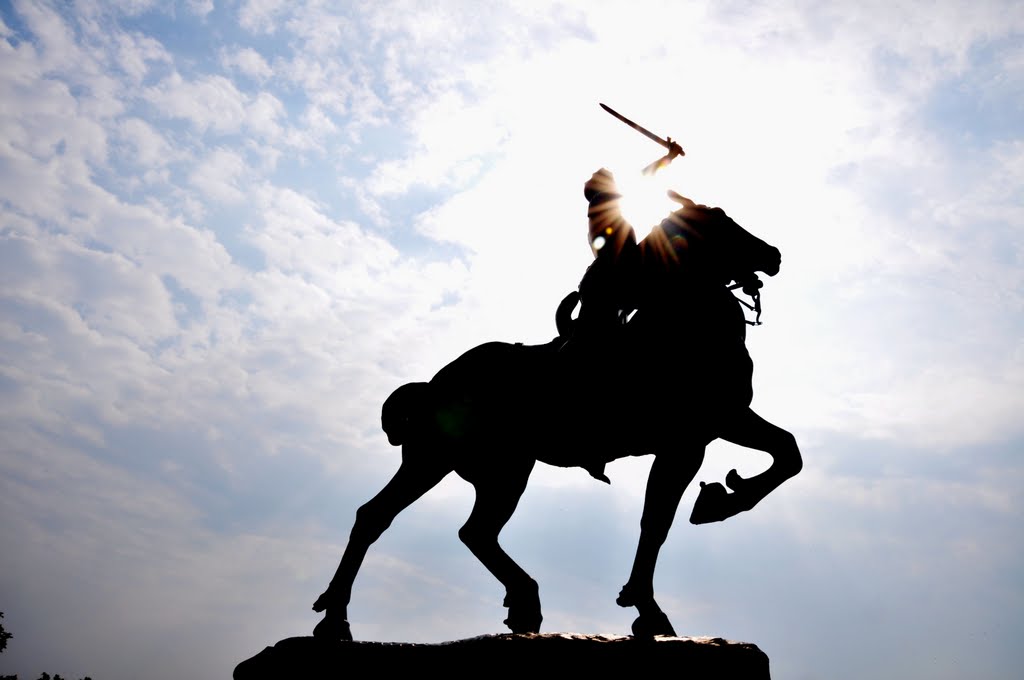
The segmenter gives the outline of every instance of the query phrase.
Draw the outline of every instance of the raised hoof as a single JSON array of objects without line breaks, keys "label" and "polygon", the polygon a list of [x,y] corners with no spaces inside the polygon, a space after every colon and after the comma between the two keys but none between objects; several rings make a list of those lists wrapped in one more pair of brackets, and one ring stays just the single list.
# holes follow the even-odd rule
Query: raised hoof
[{"label": "raised hoof", "polygon": [[727,474],[725,480],[725,485],[734,492],[739,491],[745,484],[747,480],[739,475],[736,469],[731,469]]},{"label": "raised hoof", "polygon": [[710,523],[725,520],[747,509],[741,504],[738,493],[728,493],[723,485],[717,482],[709,484],[702,482],[700,484],[701,489],[692,511],[689,521],[695,525]]},{"label": "raised hoof", "polygon": [[316,625],[313,631],[313,637],[319,639],[330,641],[353,641],[349,622],[344,619],[338,619],[328,615]]},{"label": "raised hoof", "polygon": [[676,637],[676,633],[666,615],[662,612],[658,612],[653,614],[642,615],[635,619],[631,627],[634,638],[650,638],[656,636],[669,636]]}]

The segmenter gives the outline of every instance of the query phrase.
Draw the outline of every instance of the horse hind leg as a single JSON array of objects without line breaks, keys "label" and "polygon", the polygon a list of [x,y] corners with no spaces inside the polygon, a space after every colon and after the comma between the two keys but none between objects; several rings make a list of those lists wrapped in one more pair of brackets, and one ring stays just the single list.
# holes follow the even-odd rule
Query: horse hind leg
[{"label": "horse hind leg", "polygon": [[506,595],[503,604],[509,611],[504,623],[515,633],[539,632],[542,617],[537,583],[503,550],[498,541],[498,535],[514,512],[527,483],[534,461],[528,460],[514,470],[488,470],[484,475],[472,475],[470,479],[476,489],[476,500],[469,518],[459,532],[460,539],[498,581],[506,587]]},{"label": "horse hind leg", "polygon": [[352,585],[369,548],[387,529],[399,513],[435,486],[452,471],[452,467],[428,456],[410,455],[410,448],[418,448],[416,444],[408,443],[403,446],[403,462],[394,476],[377,495],[357,510],[355,522],[339,566],[326,591],[320,595],[312,607],[314,611],[325,612],[325,617],[314,629],[314,637],[348,640],[352,639],[347,616],[347,607],[351,598]]}]

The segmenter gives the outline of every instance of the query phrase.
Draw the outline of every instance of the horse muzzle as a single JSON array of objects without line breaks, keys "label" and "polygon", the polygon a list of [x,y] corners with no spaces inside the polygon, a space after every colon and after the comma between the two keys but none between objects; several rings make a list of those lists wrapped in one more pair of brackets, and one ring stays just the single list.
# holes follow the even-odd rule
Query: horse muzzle
[{"label": "horse muzzle", "polygon": [[775,276],[780,271],[781,261],[781,252],[776,248],[772,248],[772,253],[759,270],[769,276]]}]

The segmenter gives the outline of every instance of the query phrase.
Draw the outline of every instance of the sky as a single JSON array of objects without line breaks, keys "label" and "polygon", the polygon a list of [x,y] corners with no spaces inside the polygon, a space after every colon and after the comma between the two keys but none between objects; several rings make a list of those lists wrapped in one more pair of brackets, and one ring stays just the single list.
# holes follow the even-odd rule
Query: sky
[{"label": "sky", "polygon": [[[228,677],[235,664],[283,638],[309,634],[320,617],[309,609],[337,566],[356,512],[392,475],[401,459],[379,428],[379,406],[402,383],[425,380],[468,348],[489,340],[542,344],[555,336],[553,311],[590,262],[582,184],[600,166],[615,173],[640,236],[670,210],[666,188],[719,207],[783,253],[782,270],[763,289],[764,325],[748,331],[757,412],[797,436],[805,468],[752,511],[723,523],[694,527],[685,522],[696,493],[689,489],[658,565],[656,595],[679,632],[754,642],[769,655],[774,678],[1017,678],[1024,661],[1024,510],[1017,494],[1024,483],[1024,5],[1016,2],[398,2],[340,3],[273,0],[0,2],[0,7],[0,610],[13,637],[0,660],[0,672],[35,677],[43,671],[98,680]],[[627,634],[635,611],[616,607],[637,540],[649,456],[612,463],[609,488],[581,471],[538,466],[501,543],[540,583],[545,631]],[[435,642],[503,631],[502,589],[457,539],[473,501],[472,487],[452,475],[403,514],[374,546],[356,583],[349,613],[357,639]],[[697,479],[720,482],[731,467],[748,476],[767,467],[765,454],[715,442]],[[677,142],[688,152],[652,179],[639,172],[663,150],[601,111],[600,101]],[[667,344],[621,362],[635,365],[672,355]]]}]

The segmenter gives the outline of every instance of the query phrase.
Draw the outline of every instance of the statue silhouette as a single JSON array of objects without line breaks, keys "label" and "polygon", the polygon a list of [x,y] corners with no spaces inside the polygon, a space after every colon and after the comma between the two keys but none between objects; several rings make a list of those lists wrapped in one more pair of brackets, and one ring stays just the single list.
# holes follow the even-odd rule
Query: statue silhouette
[{"label": "statue silhouette", "polygon": [[[758,271],[774,277],[781,263],[780,251],[748,233],[718,208],[707,208],[670,191],[670,196],[681,206],[640,242],[620,214],[613,176],[602,168],[585,185],[594,261],[577,291],[567,295],[555,314],[559,337],[539,347],[493,342],[473,348],[440,370],[430,382],[403,384],[384,403],[381,422],[391,444],[402,447],[402,464],[381,492],[358,509],[347,547],[329,587],[312,607],[326,615],[313,631],[316,637],[352,640],[347,614],[353,582],[370,545],[389,527],[395,516],[453,471],[475,487],[476,500],[468,520],[459,531],[460,539],[506,589],[507,625],[514,633],[539,632],[542,617],[537,583],[499,546],[498,534],[514,512],[536,462],[583,469],[605,482],[604,464],[620,457],[654,454],[641,521],[641,531],[632,570],[616,601],[621,607],[637,607],[634,636],[676,635],[654,598],[653,579],[656,562],[683,493],[702,464],[706,445],[717,438],[767,452],[773,459],[769,469],[748,479],[731,470],[722,484],[703,484],[689,521],[698,524],[720,521],[752,508],[781,483],[801,471],[801,457],[794,437],[750,410],[752,363],[744,345],[747,320],[733,289],[741,287],[759,303]],[[577,319],[570,316],[579,301],[583,302]]]}]

